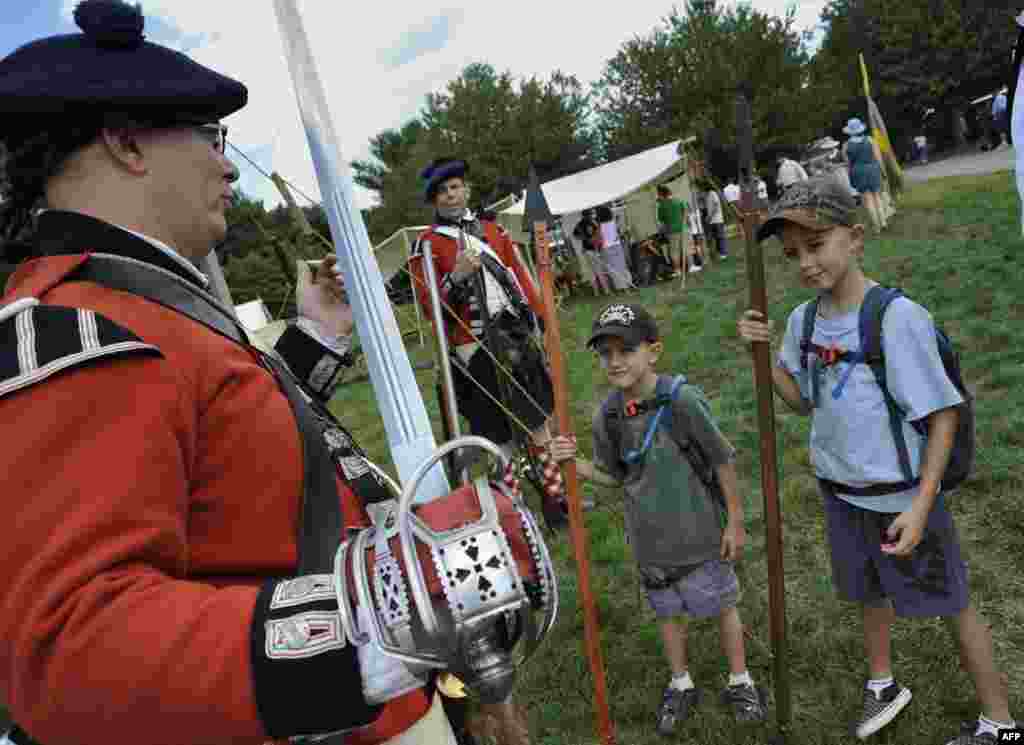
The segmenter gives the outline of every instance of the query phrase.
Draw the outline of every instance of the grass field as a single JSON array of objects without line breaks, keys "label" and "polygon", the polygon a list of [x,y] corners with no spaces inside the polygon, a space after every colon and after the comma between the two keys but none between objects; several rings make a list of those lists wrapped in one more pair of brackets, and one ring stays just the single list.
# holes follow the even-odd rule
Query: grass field
[{"label": "grass field", "polygon": [[[1009,679],[1012,712],[1024,719],[1021,678],[1024,667],[1024,501],[1024,472],[1018,458],[1024,439],[1024,311],[1017,200],[1010,173],[987,177],[946,179],[916,186],[905,197],[886,237],[868,240],[865,263],[868,276],[898,286],[928,307],[961,347],[966,378],[977,394],[979,457],[976,474],[950,499],[971,573],[973,599],[993,629],[998,663]],[[637,291],[631,299],[647,304],[659,320],[667,345],[663,371],[684,372],[707,392],[723,430],[739,449],[738,466],[746,507],[748,545],[737,569],[744,590],[740,609],[747,628],[748,665],[760,685],[773,686],[755,398],[749,353],[736,337],[735,320],[747,299],[743,246],[734,240],[731,259],[689,279],[685,293],[669,283]],[[794,702],[790,744],[825,745],[853,742],[845,726],[858,712],[865,670],[858,610],[834,599],[821,513],[807,457],[808,420],[791,415],[779,404],[777,424],[784,528],[790,675]],[[621,500],[614,492],[592,493],[599,506],[586,515],[594,589],[598,599],[611,708],[620,745],[643,745],[664,742],[653,733],[654,712],[668,675],[652,616],[640,594],[628,548],[624,545]],[[517,698],[527,707],[535,745],[583,745],[595,742],[590,674],[584,657],[573,558],[565,536],[549,541],[560,575],[562,611],[555,630],[521,677]],[[973,689],[944,625],[937,620],[898,622],[894,629],[895,672],[916,696],[910,708],[871,741],[886,745],[928,745],[948,741],[961,721],[977,715]],[[690,625],[690,673],[707,694],[695,717],[680,729],[673,741],[705,745],[765,743],[772,727],[739,730],[716,699],[727,673],[714,620]],[[560,315],[576,433],[588,451],[592,405],[606,388],[583,344],[600,302],[585,299],[568,305]],[[332,405],[377,462],[389,463],[385,435],[369,383],[355,383],[341,390]],[[780,325],[792,308],[807,297],[774,242],[766,246],[769,307]],[[433,370],[417,374],[432,417],[438,422]],[[416,362],[431,358],[429,348],[411,350]]]},{"label": "grass field", "polygon": [[[1012,711],[1024,718],[1020,673],[1024,670],[1024,521],[1021,497],[1024,475],[1018,457],[1024,438],[1024,310],[1017,198],[1009,172],[986,177],[954,178],[917,185],[903,199],[890,231],[868,241],[864,266],[869,277],[898,286],[929,308],[961,348],[966,379],[977,393],[979,455],[976,473],[950,500],[970,569],[973,600],[992,627],[999,666],[1009,677]],[[773,686],[755,396],[750,356],[734,332],[737,315],[748,303],[743,244],[733,240],[731,259],[689,279],[684,293],[670,283],[637,291],[631,299],[651,307],[666,337],[665,372],[683,371],[707,392],[723,430],[739,449],[738,465],[746,507],[748,543],[738,569],[743,589],[741,612],[746,626],[749,667],[760,684]],[[807,456],[808,422],[777,405],[781,501],[783,505],[789,653],[793,708],[790,742],[818,745],[853,742],[845,725],[858,714],[865,671],[858,611],[834,598],[821,512]],[[609,694],[619,743],[638,745],[663,741],[653,731],[654,712],[668,676],[652,615],[641,597],[623,531],[621,500],[614,492],[593,492],[599,507],[586,515],[594,589],[598,599]],[[595,741],[590,675],[582,648],[583,627],[570,542],[561,536],[549,541],[560,573],[562,610],[557,626],[534,661],[523,671],[518,696],[527,709],[536,745],[581,745]],[[898,622],[894,629],[894,671],[916,696],[910,707],[872,741],[887,744],[946,743],[962,721],[977,715],[973,689],[943,622],[936,620]],[[764,743],[772,727],[739,730],[716,698],[727,674],[715,620],[692,623],[689,640],[691,674],[706,696],[695,717],[679,729],[675,741],[704,745]],[[568,305],[560,314],[575,430],[587,451],[593,402],[607,389],[583,343],[600,302],[586,298]],[[372,455],[387,463],[386,441],[368,382],[341,390],[333,404]],[[792,308],[808,297],[773,241],[765,250],[770,314],[781,326]],[[418,375],[433,418],[438,416],[432,371]]]}]

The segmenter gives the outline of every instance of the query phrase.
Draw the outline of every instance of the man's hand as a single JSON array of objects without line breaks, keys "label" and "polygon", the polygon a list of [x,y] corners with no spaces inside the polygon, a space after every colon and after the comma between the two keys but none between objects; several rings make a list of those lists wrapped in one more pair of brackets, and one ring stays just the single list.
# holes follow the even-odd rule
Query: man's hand
[{"label": "man's hand", "polygon": [[881,548],[883,553],[899,557],[905,557],[910,555],[923,538],[928,517],[928,513],[912,507],[912,508],[898,515],[890,525],[885,534],[890,542],[883,542]]},{"label": "man's hand", "polygon": [[351,307],[348,302],[340,269],[336,266],[337,260],[336,255],[330,254],[324,258],[321,264],[315,270],[305,261],[298,261],[296,299],[298,316],[314,321],[326,336],[334,338],[351,336],[354,325]]},{"label": "man's hand", "polygon": [[721,547],[721,558],[730,561],[735,561],[741,554],[742,549],[745,543],[745,530],[742,519],[730,518],[723,533]]},{"label": "man's hand", "polygon": [[548,445],[549,450],[554,461],[560,463],[577,458],[577,444],[575,436],[571,438],[563,435],[559,435],[551,440]]},{"label": "man's hand", "polygon": [[470,250],[464,250],[459,253],[453,270],[453,274],[457,280],[461,280],[475,272],[481,265],[481,257],[478,252]]}]

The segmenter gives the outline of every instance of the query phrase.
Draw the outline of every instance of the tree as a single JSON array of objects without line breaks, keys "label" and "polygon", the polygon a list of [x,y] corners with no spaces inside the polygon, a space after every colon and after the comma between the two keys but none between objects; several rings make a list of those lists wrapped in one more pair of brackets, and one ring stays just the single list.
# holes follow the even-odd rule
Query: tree
[{"label": "tree", "polygon": [[741,85],[747,89],[753,108],[755,141],[759,146],[807,142],[820,126],[807,84],[808,56],[803,38],[795,29],[793,8],[782,19],[744,5],[724,8],[715,0],[687,0],[681,12],[675,9],[648,36],[639,36],[625,43],[606,65],[602,77],[594,86],[599,135],[608,158],[613,159],[690,134],[702,135],[712,129],[721,142],[733,142],[735,135],[735,97]]},{"label": "tree", "polygon": [[590,102],[577,78],[557,71],[547,79],[516,80],[509,71],[499,74],[487,63],[470,64],[440,92],[428,95],[419,117],[398,130],[386,130],[370,140],[374,161],[352,163],[359,183],[378,192],[382,204],[366,213],[368,228],[374,241],[382,240],[400,227],[431,221],[432,209],[424,203],[420,172],[436,157],[459,156],[470,161],[471,205],[483,207],[510,193],[524,188],[530,164],[534,163],[544,178],[553,178],[594,165],[593,138],[586,125]]},{"label": "tree", "polygon": [[856,53],[864,53],[871,77],[872,94],[882,110],[893,139],[905,147],[917,133],[929,108],[940,113],[934,136],[946,145],[954,140],[955,121],[972,99],[991,93],[1010,78],[1011,53],[1019,30],[1013,20],[1020,4],[1006,0],[987,0],[983,3],[966,0],[909,0],[899,4],[878,0],[833,0],[825,9],[822,16],[829,30],[814,64],[816,83],[832,86],[855,114],[864,118],[861,80]]},{"label": "tree", "polygon": [[[227,211],[228,235],[218,250],[226,280],[235,302],[239,304],[260,298],[266,303],[272,314],[287,317],[295,314],[294,288],[282,265],[281,259],[274,247],[275,243],[279,246],[292,274],[295,260],[300,256],[309,256],[308,249],[296,241],[297,232],[286,209],[280,208],[268,213],[261,202],[251,199],[236,189],[234,202]],[[317,255],[325,253],[321,248]]]},{"label": "tree", "polygon": [[377,162],[357,160],[352,163],[355,182],[368,189],[380,192],[383,188],[383,181],[389,170],[400,166],[408,160],[418,140],[422,137],[424,129],[421,121],[413,119],[398,130],[388,129],[370,139],[370,152]]}]

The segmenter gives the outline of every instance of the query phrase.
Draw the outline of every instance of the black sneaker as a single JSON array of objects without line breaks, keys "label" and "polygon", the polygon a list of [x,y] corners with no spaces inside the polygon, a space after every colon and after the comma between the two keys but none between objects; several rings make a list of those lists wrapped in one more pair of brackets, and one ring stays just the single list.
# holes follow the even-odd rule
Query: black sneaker
[{"label": "black sneaker", "polygon": [[892,721],[906,706],[910,702],[912,695],[910,690],[894,682],[878,694],[866,687],[864,691],[864,706],[861,716],[854,729],[854,734],[861,739],[865,739],[877,732]]},{"label": "black sneaker", "polygon": [[767,698],[763,689],[749,684],[741,684],[733,686],[728,686],[722,693],[723,702],[732,708],[737,721],[742,723],[763,722],[767,717]]},{"label": "black sneaker", "polygon": [[961,723],[961,732],[957,737],[945,744],[948,745],[995,745],[998,741],[998,737],[988,732],[979,735],[975,734],[978,727],[978,720],[968,722]]},{"label": "black sneaker", "polygon": [[686,720],[689,716],[691,709],[698,703],[700,696],[699,690],[691,687],[683,692],[669,685],[664,691],[662,701],[657,714],[657,732],[664,736],[671,736],[674,732],[677,723]]}]

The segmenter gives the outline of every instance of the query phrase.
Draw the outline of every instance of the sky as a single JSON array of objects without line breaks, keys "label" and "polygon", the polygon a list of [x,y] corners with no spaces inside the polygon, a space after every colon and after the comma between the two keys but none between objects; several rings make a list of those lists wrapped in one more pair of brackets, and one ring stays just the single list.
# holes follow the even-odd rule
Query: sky
[{"label": "sky", "polygon": [[[598,5],[571,0],[524,0],[517,4],[455,0],[296,0],[324,88],[343,161],[369,158],[369,139],[385,129],[396,129],[417,115],[428,93],[440,90],[470,62],[488,62],[500,72],[510,70],[514,76],[547,78],[556,68],[575,76],[586,86],[599,79],[606,63],[626,40],[649,33],[673,8],[672,0],[631,0]],[[277,171],[302,193],[318,201],[320,196],[282,45],[273,0],[143,0],[147,39],[182,51],[200,63],[245,83],[249,90],[249,105],[226,119],[230,141],[267,172]],[[0,0],[0,58],[32,39],[77,31],[71,16],[77,0]],[[240,168],[240,189],[270,208],[282,202],[275,186],[229,147],[229,155]],[[779,15],[794,6],[799,30],[816,28],[825,0],[750,0],[754,8]],[[363,208],[374,205],[375,194],[356,186],[356,202]],[[295,195],[300,204],[309,203],[300,194]]]}]

